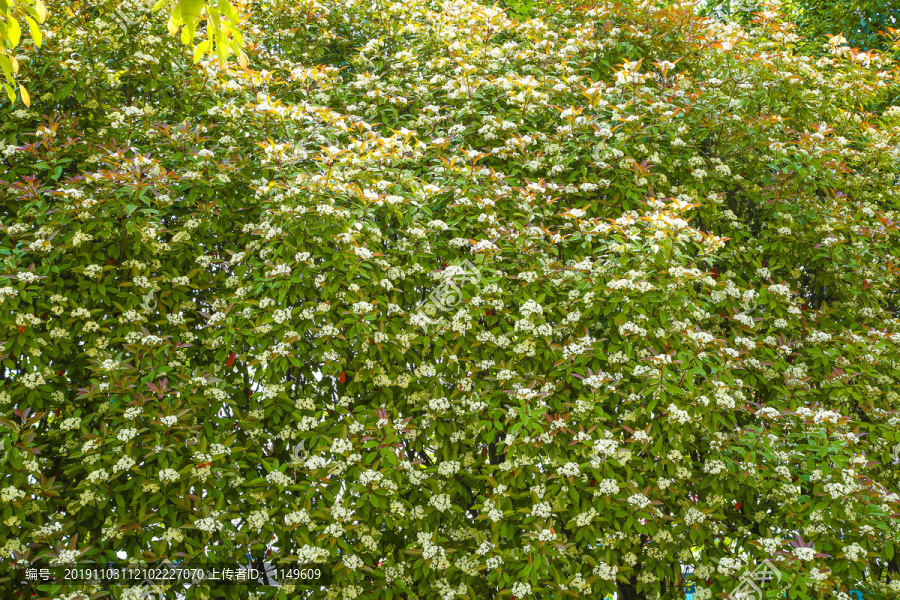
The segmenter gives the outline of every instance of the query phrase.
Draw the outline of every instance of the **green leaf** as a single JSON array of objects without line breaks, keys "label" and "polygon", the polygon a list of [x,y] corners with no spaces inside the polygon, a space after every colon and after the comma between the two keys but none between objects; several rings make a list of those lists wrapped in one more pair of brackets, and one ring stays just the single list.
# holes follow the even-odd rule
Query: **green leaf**
[{"label": "green leaf", "polygon": [[42,43],[42,33],[39,24],[32,19],[31,17],[25,16],[25,19],[30,31],[32,40],[37,47],[40,48]]},{"label": "green leaf", "polygon": [[6,26],[7,30],[6,33],[10,47],[14,47],[18,45],[21,37],[21,30],[18,21],[10,15],[6,15]]},{"label": "green leaf", "polygon": [[212,41],[208,39],[200,42],[196,47],[193,54],[193,62],[196,63],[208,52],[211,42]]}]

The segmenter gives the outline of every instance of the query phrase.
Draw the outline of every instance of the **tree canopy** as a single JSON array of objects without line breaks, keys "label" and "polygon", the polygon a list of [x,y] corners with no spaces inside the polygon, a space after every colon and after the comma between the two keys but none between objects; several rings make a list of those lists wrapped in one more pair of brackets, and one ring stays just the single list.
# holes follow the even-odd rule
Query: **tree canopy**
[{"label": "tree canopy", "polygon": [[900,3],[896,0],[855,0],[851,2],[832,0],[795,0],[788,5],[793,9],[793,20],[798,24],[800,32],[812,40],[824,40],[826,34],[843,35],[849,45],[864,50],[876,48],[886,51],[889,47],[887,40],[880,32],[888,32],[890,28],[900,29]]},{"label": "tree canopy", "polygon": [[696,4],[650,0],[534,8],[532,17],[469,1],[237,2],[248,65],[191,52],[157,17],[131,4],[48,2],[41,44],[18,44],[16,81],[29,91],[31,106],[0,106],[0,307],[0,423],[5,441],[0,456],[0,582],[26,597],[140,599],[145,586],[82,582],[26,582],[8,565],[178,560],[187,565],[265,560],[327,568],[328,585],[167,587],[165,598],[479,599],[484,598],[680,598],[691,584],[697,600],[734,596],[749,572],[767,560],[779,577],[765,586],[771,597],[848,599],[852,589],[885,598],[900,595],[900,498],[897,494],[900,218],[897,170],[900,106],[881,107],[898,92],[898,64],[880,51],[861,52],[833,37],[821,57],[802,53],[796,28],[776,4],[763,5],[747,24],[699,16]]}]

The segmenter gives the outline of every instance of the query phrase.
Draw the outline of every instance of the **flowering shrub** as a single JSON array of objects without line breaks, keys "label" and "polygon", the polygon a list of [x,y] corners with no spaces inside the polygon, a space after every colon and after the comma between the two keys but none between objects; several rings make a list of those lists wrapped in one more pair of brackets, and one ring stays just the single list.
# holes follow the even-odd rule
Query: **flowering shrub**
[{"label": "flowering shrub", "polygon": [[[898,199],[896,169],[900,108],[868,109],[898,89],[896,65],[877,52],[861,54],[833,39],[824,59],[794,53],[795,36],[773,3],[747,28],[697,16],[690,3],[607,3],[540,10],[528,19],[473,2],[308,1],[241,5],[249,67],[193,60],[162,22],[141,12],[125,30],[112,20],[113,2],[78,6],[70,23],[61,5],[49,1],[41,49],[21,44],[18,76],[31,92],[32,106],[3,112],[2,273],[0,424],[11,444],[0,458],[0,552],[10,559],[244,562],[248,558],[321,564],[334,575],[327,589],[189,586],[187,598],[442,598],[678,597],[682,565],[692,565],[699,600],[730,594],[748,568],[769,559],[794,598],[846,598],[850,588],[899,595],[897,470],[891,465],[898,434]],[[107,591],[119,598],[139,597],[138,587],[33,584],[36,596],[72,598]]]},{"label": "flowering shrub", "polygon": [[[192,45],[194,61],[209,54],[215,54],[221,66],[231,54],[237,53],[239,63],[243,68],[248,65],[247,55],[240,50],[243,37],[240,28],[240,11],[228,0],[130,0],[125,2],[88,9],[88,15],[98,9],[113,20],[128,35],[128,26],[140,23],[140,13],[156,12],[165,5],[169,10],[168,31],[173,34],[179,32],[182,43]],[[0,5],[0,68],[4,76],[3,88],[10,101],[15,105],[17,98],[16,85],[20,96],[26,106],[31,104],[30,94],[24,85],[17,82],[19,63],[15,51],[22,37],[23,23],[27,28],[32,42],[38,50],[42,45],[43,35],[40,25],[48,18],[48,10],[42,0],[1,0]],[[193,46],[198,26],[202,21],[206,22],[207,38]],[[70,15],[77,16],[67,4],[55,3]],[[145,54],[145,58],[152,62],[153,57]]]}]

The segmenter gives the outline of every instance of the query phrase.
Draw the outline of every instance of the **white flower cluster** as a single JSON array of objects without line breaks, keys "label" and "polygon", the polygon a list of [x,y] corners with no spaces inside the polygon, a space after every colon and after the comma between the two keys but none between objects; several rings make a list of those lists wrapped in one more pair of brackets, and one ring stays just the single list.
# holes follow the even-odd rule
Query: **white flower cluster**
[{"label": "white flower cluster", "polygon": [[547,518],[552,514],[552,510],[550,504],[546,502],[539,502],[532,507],[531,512],[532,516],[540,518]]},{"label": "white flower cluster", "polygon": [[781,414],[777,409],[770,407],[765,407],[756,411],[756,415],[761,418],[773,418],[777,417]]},{"label": "white flower cluster", "polygon": [[783,284],[775,284],[768,287],[769,292],[777,296],[781,296],[788,297],[791,295],[791,291],[789,287]]},{"label": "white flower cluster", "polygon": [[79,428],[81,424],[81,419],[78,417],[70,417],[63,421],[59,426],[61,430],[73,430]]},{"label": "white flower cluster", "polygon": [[445,494],[437,494],[429,497],[429,504],[437,509],[438,511],[443,512],[450,509],[452,505],[449,495]]},{"label": "white flower cluster", "polygon": [[558,469],[558,474],[562,477],[577,477],[580,473],[580,469],[577,463],[569,462],[564,465]]},{"label": "white flower cluster", "polygon": [[832,339],[832,335],[825,332],[819,331],[814,331],[808,336],[806,341],[810,343],[820,343],[829,341]]},{"label": "white flower cluster", "polygon": [[298,564],[309,563],[317,563],[322,562],[328,559],[330,555],[329,551],[324,548],[320,548],[308,545],[303,545],[297,552],[297,559]]},{"label": "white flower cluster", "polygon": [[597,511],[592,507],[586,511],[579,514],[575,519],[575,523],[577,527],[585,527],[589,525],[594,522],[598,515]]},{"label": "white flower cluster", "polygon": [[170,468],[166,468],[159,472],[158,477],[159,480],[164,483],[176,481],[180,478],[180,474],[175,470]]},{"label": "white flower cluster", "polygon": [[294,511],[285,516],[285,525],[289,527],[296,525],[307,525],[310,521],[310,517],[308,511],[301,509],[302,510]]},{"label": "white flower cluster", "polygon": [[760,539],[760,543],[769,555],[774,556],[781,546],[781,540],[774,539],[770,538],[764,538]]},{"label": "white flower cluster", "polygon": [[0,491],[0,501],[7,502],[14,502],[25,497],[25,492],[16,488],[12,486],[8,486]]},{"label": "white flower cluster", "polygon": [[264,526],[270,520],[267,512],[262,510],[251,512],[247,518],[248,524],[254,529],[258,529]]},{"label": "white flower cluster", "polygon": [[594,449],[598,454],[602,454],[606,456],[612,456],[616,454],[619,443],[617,440],[609,438],[603,439],[596,439],[594,442]]},{"label": "white flower cluster", "polygon": [[34,389],[40,386],[45,384],[46,382],[42,374],[38,372],[34,372],[28,373],[20,377],[19,381],[24,385],[30,389]]},{"label": "white flower cluster", "polygon": [[838,413],[833,411],[823,410],[818,410],[813,417],[813,422],[817,424],[826,423],[834,423],[838,421],[842,416]]},{"label": "white flower cluster", "polygon": [[195,527],[200,530],[210,534],[222,530],[224,524],[216,519],[211,517],[207,517],[199,519],[194,522]]},{"label": "white flower cluster", "polygon": [[605,372],[600,371],[592,375],[583,379],[583,383],[588,386],[595,389],[599,388],[603,386],[605,380],[611,379],[611,377]]},{"label": "white flower cluster", "polygon": [[703,523],[706,519],[706,515],[695,508],[691,507],[685,515],[685,523],[690,526],[696,523]]},{"label": "white flower cluster", "polygon": [[614,581],[617,577],[618,567],[614,565],[609,565],[602,561],[594,568],[592,572],[593,574],[598,576],[601,580]]},{"label": "white flower cluster", "polygon": [[445,550],[433,542],[431,533],[425,532],[419,532],[417,535],[418,543],[422,548],[423,551],[422,555],[425,560],[442,559],[445,554]]},{"label": "white flower cluster", "polygon": [[853,543],[849,545],[844,547],[843,551],[848,561],[856,561],[865,558],[867,553],[858,543]]},{"label": "white flower cluster", "polygon": [[340,438],[333,439],[332,445],[330,451],[335,454],[342,455],[346,453],[352,452],[353,448],[353,444],[349,440]]},{"label": "white flower cluster", "polygon": [[294,483],[291,477],[282,472],[277,470],[274,470],[266,476],[266,480],[271,484],[281,487],[285,487]]},{"label": "white flower cluster", "polygon": [[647,330],[629,321],[619,327],[619,331],[620,335],[635,335],[639,337],[646,337],[647,333]]},{"label": "white flower cluster", "polygon": [[727,468],[726,464],[722,461],[715,459],[711,459],[705,463],[703,468],[704,472],[708,473],[712,475],[717,475],[723,471]]},{"label": "white flower cluster", "polygon": [[98,483],[109,480],[109,474],[106,470],[101,468],[91,472],[88,475],[87,480],[93,483]]},{"label": "white flower cluster", "polygon": [[723,557],[720,560],[717,567],[717,571],[722,574],[728,576],[735,573],[743,568],[743,562],[738,558]]},{"label": "white flower cluster", "polygon": [[680,409],[676,406],[674,404],[670,404],[667,409],[669,415],[669,419],[680,424],[684,424],[690,422],[691,418],[690,414],[686,411]]},{"label": "white flower cluster", "polygon": [[112,469],[116,474],[120,471],[126,471],[132,467],[136,464],[133,458],[127,455],[123,455]]},{"label": "white flower cluster", "polygon": [[184,539],[184,534],[182,530],[178,528],[174,527],[167,527],[165,531],[161,537],[165,540],[170,544],[181,543]]},{"label": "white flower cluster", "polygon": [[50,566],[57,566],[75,563],[81,555],[81,551],[75,550],[64,549],[59,551],[58,556],[50,561]]},{"label": "white flower cluster", "polygon": [[442,461],[438,466],[438,473],[443,476],[448,477],[455,475],[460,469],[460,463],[457,461]]},{"label": "white flower cluster", "polygon": [[627,499],[628,503],[640,509],[647,507],[651,502],[647,497],[640,493],[636,493],[631,496]]}]

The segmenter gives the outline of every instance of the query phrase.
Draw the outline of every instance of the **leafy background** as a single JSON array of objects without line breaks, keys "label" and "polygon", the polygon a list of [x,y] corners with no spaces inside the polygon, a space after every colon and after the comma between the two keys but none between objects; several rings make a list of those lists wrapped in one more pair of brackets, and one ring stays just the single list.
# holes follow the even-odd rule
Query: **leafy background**
[{"label": "leafy background", "polygon": [[[809,54],[787,11],[772,4],[745,22],[703,17],[699,6],[648,1],[508,10],[474,3],[236,3],[247,67],[191,48],[208,37],[205,12],[183,45],[160,17],[135,4],[49,2],[40,46],[23,39],[14,51],[31,106],[7,104],[2,114],[3,345],[0,537],[4,570],[12,560],[244,562],[250,558],[323,564],[334,576],[327,589],[194,586],[181,591],[191,598],[326,598],[682,597],[682,565],[692,569],[697,599],[724,597],[753,565],[771,560],[790,598],[847,598],[851,588],[890,598],[897,594],[897,472],[890,453],[897,444],[898,242],[896,63],[889,51],[862,52],[835,40]],[[139,586],[35,584],[28,590],[7,568],[3,585],[27,598],[141,597]],[[443,312],[427,299],[436,289],[453,290],[454,266],[466,258],[478,268],[481,282],[462,285],[460,301]]]}]

